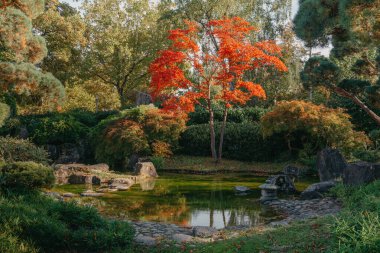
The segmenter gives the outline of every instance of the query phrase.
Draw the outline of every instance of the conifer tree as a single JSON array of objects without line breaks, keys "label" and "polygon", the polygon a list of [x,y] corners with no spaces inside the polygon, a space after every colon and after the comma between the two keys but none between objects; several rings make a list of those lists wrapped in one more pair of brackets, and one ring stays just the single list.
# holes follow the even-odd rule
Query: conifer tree
[{"label": "conifer tree", "polygon": [[58,105],[64,96],[64,90],[62,85],[59,80],[49,73],[43,73],[37,66],[47,54],[46,44],[44,38],[33,33],[32,24],[32,20],[44,11],[45,4],[45,0],[2,0],[0,3],[0,83],[1,89],[0,93],[10,95],[14,97],[18,103],[24,104],[47,105]]}]

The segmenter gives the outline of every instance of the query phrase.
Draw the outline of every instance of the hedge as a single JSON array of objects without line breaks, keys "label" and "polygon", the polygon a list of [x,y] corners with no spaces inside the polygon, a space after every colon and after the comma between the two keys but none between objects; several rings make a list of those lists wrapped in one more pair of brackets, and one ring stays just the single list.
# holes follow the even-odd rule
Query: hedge
[{"label": "hedge", "polygon": [[[244,123],[227,123],[225,132],[223,150],[223,157],[225,158],[248,161],[272,161],[276,159],[281,159],[282,156],[288,152],[285,141],[283,140],[281,136],[275,136],[265,139],[262,136],[259,123],[246,122]],[[187,129],[180,137],[181,152],[188,155],[209,156],[211,152],[210,149],[210,133],[208,124],[200,124],[189,126]],[[221,123],[217,123],[215,129],[217,137],[216,140],[218,148],[220,127]]]},{"label": "hedge", "polygon": [[[245,107],[243,108],[234,108],[229,110],[228,113],[227,121],[235,123],[252,122],[259,122],[261,117],[269,110],[261,107]],[[189,120],[187,123],[187,125],[205,124],[209,122],[209,112],[201,108],[197,108],[196,111],[189,114]],[[221,122],[223,119],[223,110],[216,108],[214,112],[214,120],[217,122]]]}]

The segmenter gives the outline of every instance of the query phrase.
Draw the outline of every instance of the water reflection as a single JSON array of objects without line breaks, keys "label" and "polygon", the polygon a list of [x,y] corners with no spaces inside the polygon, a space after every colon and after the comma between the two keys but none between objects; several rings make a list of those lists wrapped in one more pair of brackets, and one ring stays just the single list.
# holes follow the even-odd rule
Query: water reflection
[{"label": "water reflection", "polygon": [[[107,193],[104,197],[83,199],[81,203],[88,202],[98,208],[101,213],[107,216],[124,219],[135,220],[156,221],[160,222],[173,223],[185,226],[209,226],[217,228],[222,228],[230,226],[254,226],[261,224],[269,219],[273,219],[275,215],[272,210],[263,208],[258,201],[260,194],[258,186],[264,182],[266,178],[247,176],[248,175],[237,176],[230,175],[222,176],[170,175],[164,175],[156,180],[147,180],[139,182],[131,187],[128,191]],[[253,189],[249,194],[243,196],[235,194],[233,187],[237,185],[244,185]]]}]

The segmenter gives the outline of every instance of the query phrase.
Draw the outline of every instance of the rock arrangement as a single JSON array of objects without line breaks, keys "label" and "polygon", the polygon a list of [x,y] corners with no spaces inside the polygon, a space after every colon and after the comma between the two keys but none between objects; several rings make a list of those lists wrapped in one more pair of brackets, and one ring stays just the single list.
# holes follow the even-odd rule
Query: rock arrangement
[{"label": "rock arrangement", "polygon": [[341,208],[341,203],[337,200],[333,198],[321,198],[323,199],[300,200],[285,200],[285,199],[270,201],[266,203],[277,211],[285,217],[285,219],[278,221],[271,222],[269,225],[273,226],[282,225],[286,225],[290,222],[295,220],[299,220],[319,217],[327,215],[333,215],[339,212]]},{"label": "rock arrangement", "polygon": [[183,227],[173,224],[169,224],[154,222],[148,222],[136,221],[131,223],[136,230],[135,240],[137,243],[142,244],[148,246],[153,246],[158,244],[175,242],[176,244],[189,243],[200,243],[211,242],[225,239],[234,237],[239,235],[239,231],[242,230],[238,227],[233,227],[222,229],[216,229],[211,227],[205,226]]},{"label": "rock arrangement", "polygon": [[103,192],[122,191],[128,190],[133,185],[137,183],[141,184],[143,189],[152,189],[154,186],[154,181],[150,180],[158,177],[156,170],[152,162],[144,161],[145,162],[140,161],[135,164],[135,171],[133,175],[121,174],[117,174],[109,170],[108,164],[87,165],[81,164],[56,164],[54,172],[57,184],[84,184],[97,185],[101,186],[97,189],[97,193],[91,191],[87,191],[81,194],[81,196],[91,197],[96,196],[101,196]]},{"label": "rock arrangement", "polygon": [[347,163],[342,154],[337,149],[326,148],[319,153],[317,157],[317,167],[320,179],[321,182],[310,185],[305,191],[301,193],[301,199],[307,199],[322,198],[325,193],[327,192],[339,182],[343,182],[343,184],[348,185],[355,186],[369,183],[376,180],[380,179],[380,164],[376,164],[359,161],[360,162]]},{"label": "rock arrangement", "polygon": [[54,166],[54,174],[56,179],[56,183],[59,184],[100,184],[101,182],[100,178],[95,175],[109,172],[109,166],[106,164],[89,165],[79,164],[58,164]]},{"label": "rock arrangement", "polygon": [[366,162],[358,161],[360,162],[347,163],[341,153],[337,149],[326,148],[319,153],[317,157],[317,167],[319,174],[320,180],[321,182],[328,181],[341,181],[347,185],[357,185],[366,184],[376,180],[380,178],[380,164],[375,164]]}]

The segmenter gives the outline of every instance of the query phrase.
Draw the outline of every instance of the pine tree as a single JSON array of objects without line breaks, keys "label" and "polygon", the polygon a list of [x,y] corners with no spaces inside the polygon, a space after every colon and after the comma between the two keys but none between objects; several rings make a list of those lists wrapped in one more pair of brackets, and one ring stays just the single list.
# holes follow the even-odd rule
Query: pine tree
[{"label": "pine tree", "polygon": [[59,80],[49,73],[43,73],[37,66],[47,54],[46,44],[44,38],[33,33],[32,24],[32,20],[44,11],[45,4],[45,0],[2,0],[0,3],[0,84],[1,88],[0,95],[11,94],[20,104],[53,105],[58,105],[64,97],[64,90],[62,85]]}]

